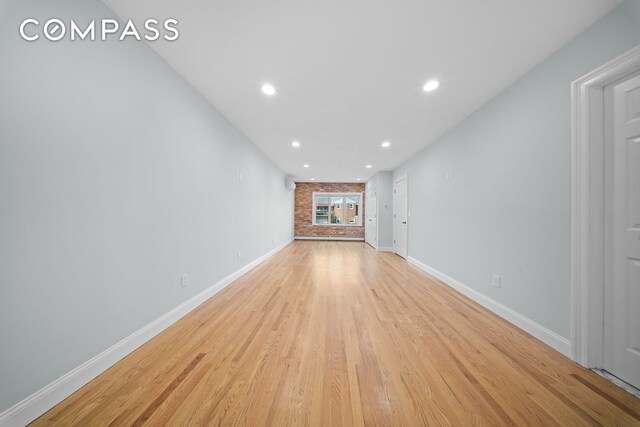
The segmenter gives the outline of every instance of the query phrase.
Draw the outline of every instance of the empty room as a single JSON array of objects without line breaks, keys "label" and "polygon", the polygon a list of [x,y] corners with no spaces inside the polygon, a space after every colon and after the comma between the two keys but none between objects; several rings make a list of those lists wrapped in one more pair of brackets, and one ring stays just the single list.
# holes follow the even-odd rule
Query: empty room
[{"label": "empty room", "polygon": [[0,0],[0,427],[61,426],[640,426],[640,0],[400,0],[396,1],[190,0]]}]

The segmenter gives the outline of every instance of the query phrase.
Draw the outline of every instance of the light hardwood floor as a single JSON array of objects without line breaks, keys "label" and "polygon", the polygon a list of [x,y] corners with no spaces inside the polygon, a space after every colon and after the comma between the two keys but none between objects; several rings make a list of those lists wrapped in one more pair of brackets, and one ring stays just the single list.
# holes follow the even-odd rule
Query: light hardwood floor
[{"label": "light hardwood floor", "polygon": [[296,242],[262,264],[35,421],[34,425],[118,426],[123,425],[240,425],[257,426],[404,425],[521,425],[640,425],[640,401],[555,351],[392,254],[379,253],[362,243],[338,242]]}]

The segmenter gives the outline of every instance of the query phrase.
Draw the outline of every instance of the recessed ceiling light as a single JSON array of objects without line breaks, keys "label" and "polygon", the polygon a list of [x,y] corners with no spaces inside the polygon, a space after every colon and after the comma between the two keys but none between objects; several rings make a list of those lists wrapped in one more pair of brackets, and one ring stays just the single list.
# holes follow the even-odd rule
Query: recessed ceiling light
[{"label": "recessed ceiling light", "polygon": [[291,144],[292,146],[298,148],[296,147],[300,147],[300,142],[298,141],[293,141]]},{"label": "recessed ceiling light", "polygon": [[383,143],[382,141],[381,147],[386,148],[390,147],[391,143],[388,141],[384,141]]},{"label": "recessed ceiling light", "polygon": [[264,84],[261,88],[262,92],[266,95],[273,96],[276,92],[275,88],[270,84]]},{"label": "recessed ceiling light", "polygon": [[303,166],[304,168],[308,168],[311,166],[308,164],[304,164]]},{"label": "recessed ceiling light", "polygon": [[436,80],[430,80],[423,86],[423,90],[427,92],[433,91],[439,87],[439,82]]},{"label": "recessed ceiling light", "polygon": [[362,179],[360,178],[356,178],[357,181],[360,181]]},{"label": "recessed ceiling light", "polygon": [[367,164],[366,167],[367,168],[372,168],[372,165],[371,164]]},{"label": "recessed ceiling light", "polygon": [[313,178],[310,178],[311,181],[315,181],[315,178],[311,177]]}]

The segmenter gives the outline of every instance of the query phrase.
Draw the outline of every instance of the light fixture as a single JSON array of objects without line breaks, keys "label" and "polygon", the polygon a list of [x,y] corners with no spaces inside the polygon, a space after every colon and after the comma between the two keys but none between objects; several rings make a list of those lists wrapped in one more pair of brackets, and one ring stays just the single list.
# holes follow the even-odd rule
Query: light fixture
[{"label": "light fixture", "polygon": [[356,178],[357,181],[360,181],[362,179],[360,178]]},{"label": "light fixture", "polygon": [[369,169],[373,167],[372,166],[371,164],[367,164],[366,167],[367,168]]},{"label": "light fixture", "polygon": [[423,86],[423,90],[427,92],[433,91],[434,90],[438,88],[440,83],[436,80],[430,80]]},{"label": "light fixture", "polygon": [[382,141],[381,147],[386,148],[390,147],[391,143],[388,141],[384,141],[383,143]]},{"label": "light fixture", "polygon": [[304,164],[303,166],[304,168],[308,168],[311,166],[308,164]]},{"label": "light fixture", "polygon": [[311,177],[313,178],[310,178],[311,181],[315,181],[315,178]]},{"label": "light fixture", "polygon": [[298,141],[293,141],[291,144],[292,146],[298,148],[296,147],[300,147],[300,142]]},{"label": "light fixture", "polygon": [[275,88],[270,84],[264,84],[261,88],[262,92],[266,95],[273,96],[276,92]]}]

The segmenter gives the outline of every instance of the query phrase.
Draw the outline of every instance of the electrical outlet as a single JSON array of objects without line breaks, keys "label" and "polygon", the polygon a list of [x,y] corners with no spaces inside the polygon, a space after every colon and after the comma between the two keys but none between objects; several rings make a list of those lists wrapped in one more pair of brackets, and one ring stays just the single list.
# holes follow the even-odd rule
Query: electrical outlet
[{"label": "electrical outlet", "polygon": [[495,288],[501,288],[501,276],[496,274],[493,275],[492,283]]},{"label": "electrical outlet", "polygon": [[181,277],[181,283],[180,281],[181,287],[187,287],[188,285],[188,274],[183,274]]},{"label": "electrical outlet", "polygon": [[237,259],[240,260],[241,260],[242,256],[242,255],[241,251],[238,251],[237,254]]}]

